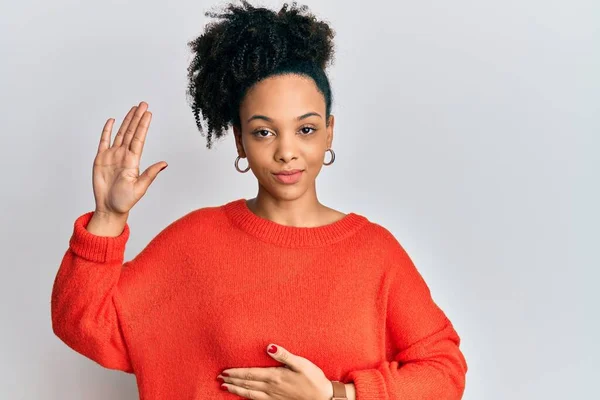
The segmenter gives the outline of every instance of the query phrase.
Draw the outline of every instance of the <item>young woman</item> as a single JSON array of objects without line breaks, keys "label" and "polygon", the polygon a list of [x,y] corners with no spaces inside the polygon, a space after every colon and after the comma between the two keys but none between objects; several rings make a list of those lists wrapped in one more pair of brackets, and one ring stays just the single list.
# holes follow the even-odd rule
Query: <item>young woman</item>
[{"label": "young woman", "polygon": [[[403,248],[387,229],[359,214],[341,212],[319,203],[315,182],[322,167],[334,163],[332,93],[324,69],[333,56],[333,30],[302,7],[284,5],[278,12],[243,4],[231,4],[217,17],[221,18],[190,44],[195,56],[189,68],[189,96],[199,130],[204,134],[200,113],[208,125],[207,147],[232,125],[237,151],[235,167],[241,174],[251,170],[259,185],[256,197],[193,210],[167,226],[133,259],[123,263],[125,246],[129,236],[128,214],[167,163],[158,162],[139,175],[139,162],[152,115],[143,101],[128,112],[111,145],[112,117],[105,124],[92,170],[96,208],[75,220],[73,233],[53,285],[51,306],[53,331],[68,346],[103,366],[135,374],[141,400],[243,398],[259,400],[394,399],[461,399],[468,365],[459,349],[460,339],[448,318],[432,299],[428,287]],[[246,157],[248,167],[238,165]]]}]

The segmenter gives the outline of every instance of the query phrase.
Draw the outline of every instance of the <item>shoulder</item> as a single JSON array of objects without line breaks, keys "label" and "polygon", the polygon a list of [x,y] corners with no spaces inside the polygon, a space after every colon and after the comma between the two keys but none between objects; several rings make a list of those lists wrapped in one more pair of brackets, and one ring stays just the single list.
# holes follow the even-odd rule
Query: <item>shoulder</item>
[{"label": "shoulder", "polygon": [[181,224],[183,224],[201,221],[208,222],[206,221],[218,220],[226,217],[223,203],[218,205],[209,205],[202,207],[194,209],[184,214],[174,222]]},{"label": "shoulder", "polygon": [[396,247],[401,245],[399,241],[389,228],[378,222],[376,222],[363,216],[367,221],[365,228],[365,234],[377,241],[377,244],[385,248],[391,248]]},{"label": "shoulder", "polygon": [[197,208],[184,213],[160,230],[148,243],[144,248],[136,257],[136,259],[142,259],[148,257],[153,257],[157,255],[166,255],[183,254],[191,248],[202,249],[212,243],[211,239],[215,233],[215,227],[224,227],[227,218],[220,206],[215,205]]},{"label": "shoulder", "polygon": [[193,209],[183,214],[168,225],[164,230],[189,234],[195,232],[199,232],[213,229],[216,227],[222,227],[223,223],[227,221],[227,216],[223,209],[223,205],[209,205]]},{"label": "shoulder", "polygon": [[412,261],[408,253],[396,235],[392,232],[391,228],[369,219],[363,232],[363,233],[372,246],[377,246],[383,254],[385,260],[387,264],[392,265],[405,264],[412,265]]},{"label": "shoulder", "polygon": [[197,235],[209,232],[217,226],[223,226],[223,223],[227,218],[220,205],[211,205],[193,209],[182,214],[174,220],[166,225],[153,239],[154,242],[171,242],[175,240],[184,242]]}]

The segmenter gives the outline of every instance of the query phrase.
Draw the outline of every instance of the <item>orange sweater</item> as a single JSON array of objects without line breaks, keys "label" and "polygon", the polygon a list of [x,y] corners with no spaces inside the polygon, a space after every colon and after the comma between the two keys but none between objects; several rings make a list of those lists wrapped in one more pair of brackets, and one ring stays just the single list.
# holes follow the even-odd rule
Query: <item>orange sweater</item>
[{"label": "orange sweater", "polygon": [[232,399],[240,396],[220,390],[216,376],[225,368],[281,366],[264,351],[269,343],[278,343],[293,353],[307,358],[322,369],[329,379],[355,383],[357,400],[461,399],[464,389],[467,364],[459,348],[460,340],[450,321],[432,299],[428,287],[403,248],[388,230],[359,214],[351,213],[329,225],[307,228],[281,225],[252,213],[244,198],[221,205],[196,209],[167,226],[133,259],[123,263],[125,247],[130,233],[128,224],[119,237],[100,237],[85,230],[93,212],[83,214],[75,220],[73,233],[54,282],[51,300],[53,332],[71,348],[105,367],[135,374],[141,400]]}]

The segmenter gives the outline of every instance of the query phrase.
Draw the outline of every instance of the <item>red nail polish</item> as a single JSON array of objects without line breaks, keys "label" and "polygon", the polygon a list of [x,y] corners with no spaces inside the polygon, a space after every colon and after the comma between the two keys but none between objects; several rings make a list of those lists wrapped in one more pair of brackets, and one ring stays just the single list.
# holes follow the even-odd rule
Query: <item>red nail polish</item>
[{"label": "red nail polish", "polygon": [[217,377],[217,379],[220,383],[224,383],[225,382],[223,378],[221,377]]},{"label": "red nail polish", "polygon": [[277,352],[277,347],[274,345],[272,345],[268,350],[269,353],[273,354]]},{"label": "red nail polish", "polygon": [[225,385],[221,385],[221,389],[225,391],[228,391],[227,387]]},{"label": "red nail polish", "polygon": [[225,372],[222,372],[221,375],[228,377],[229,377],[229,374]]}]

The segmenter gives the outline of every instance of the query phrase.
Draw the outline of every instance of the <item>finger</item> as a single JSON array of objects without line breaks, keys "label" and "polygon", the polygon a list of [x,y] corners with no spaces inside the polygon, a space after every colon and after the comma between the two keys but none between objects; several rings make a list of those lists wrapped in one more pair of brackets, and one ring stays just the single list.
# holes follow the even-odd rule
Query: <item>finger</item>
[{"label": "finger", "polygon": [[144,114],[132,139],[129,148],[134,154],[138,155],[138,159],[141,158],[141,153],[142,153],[147,133],[152,117],[152,113],[147,110]]},{"label": "finger", "polygon": [[269,344],[267,347],[267,352],[271,357],[280,362],[288,366],[292,370],[296,372],[300,372],[303,364],[304,359],[298,356],[291,353],[286,349],[281,346],[273,344]]},{"label": "finger", "polygon": [[148,188],[156,178],[160,171],[167,167],[169,165],[163,162],[159,162],[147,168],[138,178],[134,185],[134,192],[138,199],[142,197],[146,192]]},{"label": "finger", "polygon": [[133,136],[137,129],[139,123],[142,118],[148,107],[148,104],[142,101],[137,108],[134,115],[132,120],[127,129],[123,138],[122,147],[129,148],[130,142]]},{"label": "finger", "polygon": [[114,139],[113,145],[111,146],[116,147],[121,146],[123,139],[123,137],[130,123],[133,118],[134,114],[137,109],[137,106],[133,106],[129,111],[125,117]]},{"label": "finger", "polygon": [[97,154],[99,154],[110,147],[110,140],[111,132],[115,121],[113,118],[109,118],[111,119],[108,119],[103,128],[100,141],[98,147]]},{"label": "finger", "polygon": [[223,371],[223,375],[218,375],[223,377],[227,382],[229,378],[247,381],[257,381],[261,382],[272,383],[281,379],[281,367],[251,367],[249,368],[243,368],[227,369]]},{"label": "finger", "polygon": [[232,377],[222,377],[221,375],[218,377],[221,377],[225,383],[229,383],[236,386],[248,389],[257,390],[267,392],[267,389],[270,384],[271,383],[262,381],[250,379],[244,379]]},{"label": "finger", "polygon": [[256,383],[255,381],[246,387],[241,387],[234,384],[227,383],[223,383],[220,387],[224,387],[231,393],[237,394],[239,396],[247,399],[260,400],[268,400],[273,398],[267,393],[260,390],[254,389],[251,385]]}]

